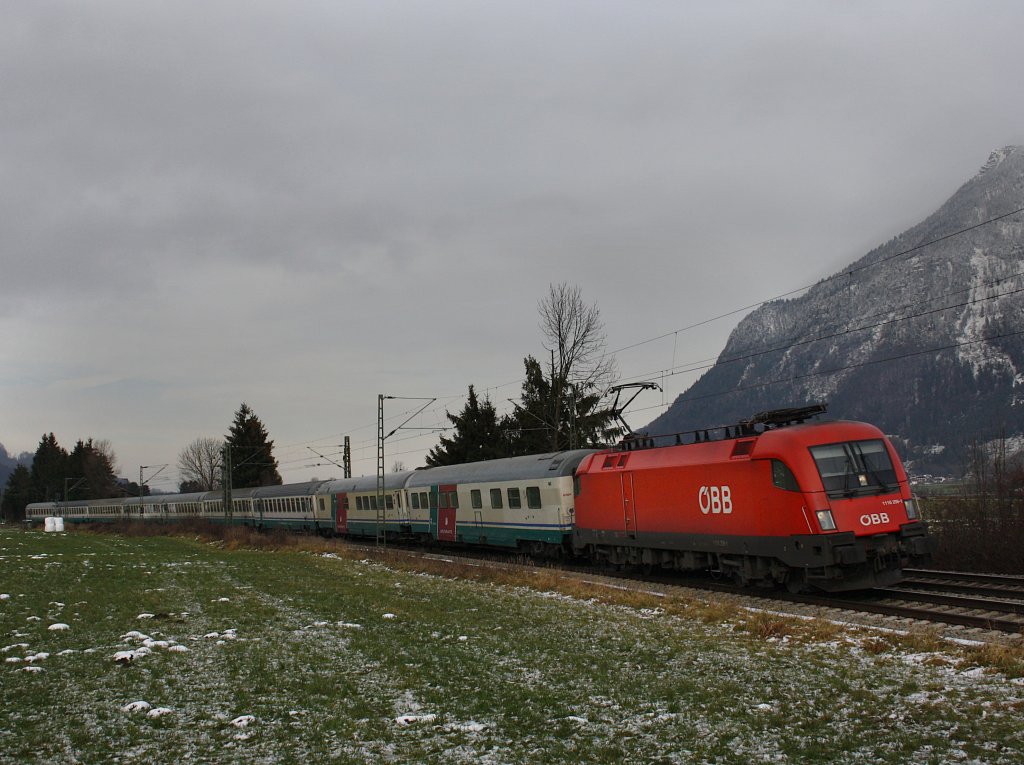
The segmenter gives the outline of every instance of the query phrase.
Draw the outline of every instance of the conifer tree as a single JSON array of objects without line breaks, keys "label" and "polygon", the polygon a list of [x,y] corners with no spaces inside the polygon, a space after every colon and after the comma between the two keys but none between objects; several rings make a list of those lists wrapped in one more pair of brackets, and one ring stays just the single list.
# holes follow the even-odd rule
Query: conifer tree
[{"label": "conifer tree", "polygon": [[35,501],[33,490],[31,474],[26,466],[19,464],[8,478],[4,489],[2,504],[0,512],[5,520],[15,521],[24,519],[25,507],[31,502]]},{"label": "conifer tree", "polygon": [[52,432],[43,436],[35,453],[31,470],[31,477],[34,497],[33,501],[54,501],[63,499],[64,480],[68,475],[68,454],[58,443]]},{"label": "conifer tree", "polygon": [[506,457],[511,453],[508,438],[491,401],[486,396],[482,403],[475,394],[474,385],[469,385],[467,404],[459,414],[445,413],[455,429],[451,438],[441,434],[440,444],[432,449],[426,457],[426,466],[433,467]]},{"label": "conifer tree", "polygon": [[273,441],[268,439],[268,433],[263,424],[247,404],[243,402],[236,413],[226,440],[230,452],[232,488],[246,488],[282,484],[282,479],[278,471],[278,465],[273,456]]},{"label": "conifer tree", "polygon": [[86,441],[79,440],[67,459],[67,473],[65,485],[69,488],[77,483],[77,488],[70,492],[70,496],[62,499],[95,499],[112,497],[118,494],[117,481],[109,455],[103,450],[98,448],[91,438]]}]

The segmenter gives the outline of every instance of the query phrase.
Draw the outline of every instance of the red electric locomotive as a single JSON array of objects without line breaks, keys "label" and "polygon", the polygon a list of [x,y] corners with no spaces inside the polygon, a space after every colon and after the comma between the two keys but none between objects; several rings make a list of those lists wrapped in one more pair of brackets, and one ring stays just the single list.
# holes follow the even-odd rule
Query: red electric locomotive
[{"label": "red electric locomotive", "polygon": [[647,439],[626,440],[617,450],[596,453],[584,459],[576,473],[574,548],[581,554],[615,564],[641,565],[646,568],[718,571],[743,584],[785,585],[795,590],[811,586],[832,592],[888,585],[901,579],[903,566],[927,563],[930,544],[900,461],[888,439],[872,424],[846,421],[805,424],[806,419],[825,410],[820,406],[763,413],[726,431],[717,441],[707,432],[692,434],[693,444],[677,436],[677,445],[655,446]]}]

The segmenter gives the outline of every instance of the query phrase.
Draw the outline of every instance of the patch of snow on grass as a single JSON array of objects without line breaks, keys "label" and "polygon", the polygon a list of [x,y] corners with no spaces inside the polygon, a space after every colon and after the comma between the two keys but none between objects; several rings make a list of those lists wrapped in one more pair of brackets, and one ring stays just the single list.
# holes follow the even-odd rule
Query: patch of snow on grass
[{"label": "patch of snow on grass", "polygon": [[431,714],[415,715],[403,715],[395,718],[396,723],[401,726],[407,726],[414,723],[431,723],[435,721],[438,715],[430,713]]},{"label": "patch of snow on grass", "polygon": [[256,721],[255,715],[242,715],[231,720],[230,725],[231,725],[237,728],[245,728]]},{"label": "patch of snow on grass", "polygon": [[63,631],[70,630],[70,626],[65,623],[56,623],[49,625],[48,630],[53,631]]},{"label": "patch of snow on grass", "polygon": [[142,711],[147,711],[152,708],[149,702],[142,700],[138,700],[125,705],[121,707],[121,712],[134,713]]}]

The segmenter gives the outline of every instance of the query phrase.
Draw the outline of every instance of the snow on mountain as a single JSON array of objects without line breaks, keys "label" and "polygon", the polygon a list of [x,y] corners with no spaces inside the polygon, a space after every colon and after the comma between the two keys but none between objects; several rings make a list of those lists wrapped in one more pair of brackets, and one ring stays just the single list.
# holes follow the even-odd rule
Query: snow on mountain
[{"label": "snow on mountain", "polygon": [[1024,213],[1007,214],[1024,207],[1024,147],[1009,146],[993,152],[984,166],[931,216],[796,298],[767,303],[739,322],[716,364],[645,430],[654,435],[730,423],[764,410],[827,400],[831,417],[867,420],[896,437],[904,454],[918,469],[954,473],[964,465],[970,443],[1024,434],[1024,254]]}]

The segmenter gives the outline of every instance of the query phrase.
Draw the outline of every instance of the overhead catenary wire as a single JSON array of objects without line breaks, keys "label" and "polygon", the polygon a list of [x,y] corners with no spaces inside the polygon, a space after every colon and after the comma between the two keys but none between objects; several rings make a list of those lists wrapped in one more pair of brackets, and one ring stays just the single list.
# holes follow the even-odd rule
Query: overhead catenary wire
[{"label": "overhead catenary wire", "polygon": [[[847,370],[901,360],[927,354],[935,354],[962,347],[990,342],[996,340],[1024,335],[1024,330],[1018,330],[989,336],[972,340],[953,343],[881,358],[852,363],[829,369],[749,384],[744,386],[732,388],[727,391],[716,392],[690,397],[688,401],[704,400],[783,383],[790,383],[805,379],[833,374]],[[660,407],[644,407],[635,411],[644,411]]]},{"label": "overhead catenary wire", "polygon": [[[659,370],[637,378],[654,375],[671,376],[709,369],[716,366],[755,359],[766,355],[790,350],[801,346],[832,339],[917,319],[943,312],[1000,299],[1012,295],[1024,292],[1023,287],[983,298],[979,298],[870,324],[863,325],[838,331],[792,340],[784,344],[761,350],[730,357],[703,360],[678,367]],[[1010,279],[1024,276],[1024,271],[1009,277],[1001,278],[978,287],[1001,283]],[[932,299],[916,304],[909,304],[903,308],[935,302]],[[962,290],[955,293],[947,293],[950,295],[969,290]]]},{"label": "overhead catenary wire", "polygon": [[[681,328],[620,347],[609,353],[614,355],[673,336],[673,359],[669,368],[646,374],[631,376],[625,379],[633,380],[660,376],[664,378],[708,368],[716,364],[704,364],[715,360],[707,359],[678,367],[675,362],[679,334],[808,290],[920,251],[926,248],[1023,212],[1024,206],[928,240],[875,260],[845,269],[831,276],[777,295],[694,322]],[[987,300],[996,299],[1022,290],[1014,290],[994,297],[982,298],[873,324],[844,330],[828,335],[819,335],[812,338],[798,338],[788,344],[730,359],[718,359],[716,363],[728,363],[786,350],[790,348],[901,322]],[[844,366],[785,379],[768,381],[732,389],[728,392],[704,395],[691,400],[697,400],[785,382],[791,382],[809,377],[833,374],[852,368],[942,351],[1020,334],[1015,332],[1007,334],[972,340]],[[454,394],[447,396],[437,396],[438,405],[430,410],[437,424],[430,432],[394,439],[397,442],[417,440],[444,429],[443,421],[449,405],[462,400],[463,394]],[[949,296],[1003,282],[1021,276],[1023,271],[990,282],[946,294]],[[485,396],[513,385],[522,385],[522,378],[483,388]],[[371,447],[375,441],[369,439],[353,445],[353,450],[360,451]],[[907,304],[896,310],[932,303],[941,298],[933,297],[917,303]],[[301,442],[292,446],[300,447],[337,437],[327,436],[321,439]],[[662,404],[633,410],[644,411],[666,407],[663,396]],[[368,424],[346,431],[352,433],[371,428],[373,424]],[[419,449],[391,453],[397,456],[419,452]],[[281,463],[294,464],[307,461],[308,457]],[[408,414],[408,410],[388,418],[390,420]],[[867,318],[885,314],[881,312]]]},{"label": "overhead catenary wire", "polygon": [[763,306],[768,303],[800,293],[815,287],[856,273],[913,253],[922,249],[1023,212],[1024,206],[1014,210],[935,238],[865,264],[847,269],[820,280],[750,304],[693,323],[673,331],[627,345],[610,352],[616,354],[669,337],[675,334],[688,331],[727,317]]}]

